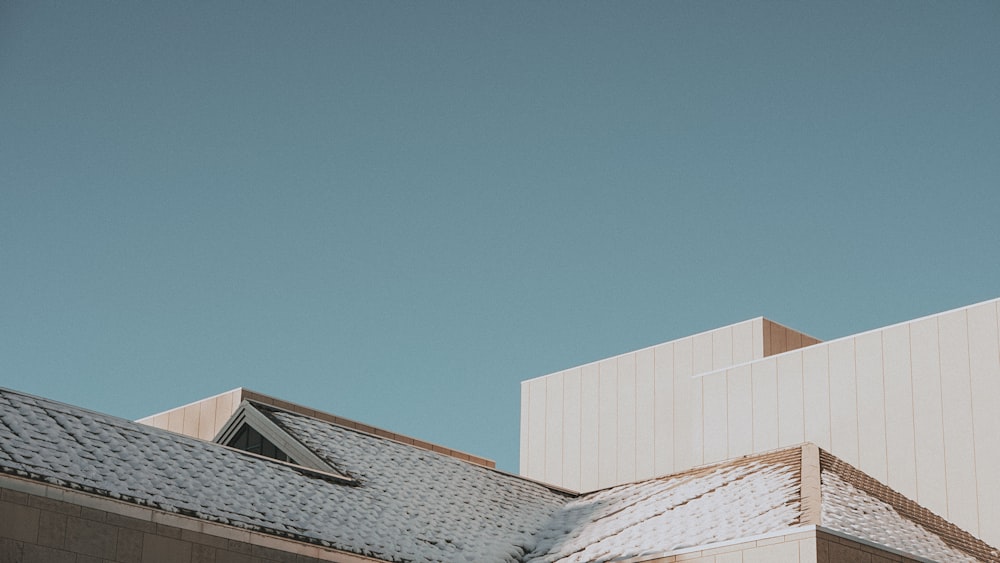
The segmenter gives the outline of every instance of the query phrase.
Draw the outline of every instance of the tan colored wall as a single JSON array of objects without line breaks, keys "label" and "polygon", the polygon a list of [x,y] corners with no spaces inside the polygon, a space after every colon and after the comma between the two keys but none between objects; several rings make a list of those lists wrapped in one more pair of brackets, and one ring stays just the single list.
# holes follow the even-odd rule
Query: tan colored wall
[{"label": "tan colored wall", "polygon": [[816,543],[817,563],[847,563],[851,562],[868,563],[918,563],[919,560],[908,558],[839,536],[821,531],[816,531]]},{"label": "tan colored wall", "polygon": [[654,558],[637,558],[628,561],[650,563],[673,563],[677,562],[694,563],[817,563],[816,538],[816,531],[804,531],[757,540],[701,550],[686,550],[677,554]]},{"label": "tan colored wall", "polygon": [[917,560],[906,557],[818,529],[800,532],[702,550],[691,550],[652,559],[644,558],[629,559],[629,563],[840,563],[917,563]]},{"label": "tan colored wall", "polygon": [[273,406],[350,428],[449,456],[482,466],[494,468],[496,463],[491,460],[379,428],[272,397],[245,388],[238,388],[230,391],[138,420],[140,423],[205,440],[212,440],[245,399]]},{"label": "tan colored wall", "polygon": [[311,562],[370,563],[376,560],[194,519],[9,477],[0,477],[0,562],[88,563],[92,562],[153,563],[222,563]]},{"label": "tan colored wall", "polygon": [[238,388],[230,391],[154,415],[140,419],[137,422],[178,433],[206,440],[212,440],[218,432],[236,410],[243,399],[243,388]]},{"label": "tan colored wall", "polygon": [[762,320],[763,352],[763,357],[774,355],[801,348],[807,347],[820,342],[820,340],[780,324],[765,318]]}]

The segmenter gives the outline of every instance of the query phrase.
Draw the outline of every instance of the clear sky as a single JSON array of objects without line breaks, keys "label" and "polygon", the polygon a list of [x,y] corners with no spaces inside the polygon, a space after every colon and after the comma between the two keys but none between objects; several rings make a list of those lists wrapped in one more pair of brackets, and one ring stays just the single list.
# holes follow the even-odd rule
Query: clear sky
[{"label": "clear sky", "polygon": [[0,0],[0,385],[134,419],[240,386],[495,459],[502,469],[517,470],[520,380],[761,315],[825,340],[1000,296],[1000,2],[977,2],[144,2]]}]

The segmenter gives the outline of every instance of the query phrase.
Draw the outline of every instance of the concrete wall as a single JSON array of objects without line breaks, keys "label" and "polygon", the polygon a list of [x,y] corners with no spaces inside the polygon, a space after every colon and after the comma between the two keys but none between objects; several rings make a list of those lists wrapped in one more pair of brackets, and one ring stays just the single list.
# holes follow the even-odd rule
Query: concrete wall
[{"label": "concrete wall", "polygon": [[[580,491],[687,469],[692,466],[811,441],[992,545],[1000,545],[1000,479],[994,478],[1000,463],[1000,358],[1000,300],[995,300],[764,358],[755,347],[759,321],[750,321],[522,383],[522,474]],[[580,407],[566,407],[580,397]]]},{"label": "concrete wall", "polygon": [[[714,393],[691,376],[760,359],[771,353],[813,344],[818,340],[768,320],[758,318],[527,381],[522,383],[520,474],[581,492],[684,470],[719,458],[715,442],[705,442],[703,433],[717,430],[700,422],[706,418],[702,408],[702,392]],[[725,421],[709,412],[709,422]]]},{"label": "concrete wall", "polygon": [[308,416],[367,433],[446,455],[485,467],[495,468],[495,461],[459,451],[320,411],[243,388],[238,388],[163,412],[140,419],[136,422],[205,440],[212,440],[237,409],[243,400],[251,400]]},{"label": "concrete wall", "polygon": [[134,563],[311,563],[315,562],[370,563],[375,560],[286,539],[265,535],[116,501],[0,475],[0,562],[31,563],[90,563],[111,562]]}]

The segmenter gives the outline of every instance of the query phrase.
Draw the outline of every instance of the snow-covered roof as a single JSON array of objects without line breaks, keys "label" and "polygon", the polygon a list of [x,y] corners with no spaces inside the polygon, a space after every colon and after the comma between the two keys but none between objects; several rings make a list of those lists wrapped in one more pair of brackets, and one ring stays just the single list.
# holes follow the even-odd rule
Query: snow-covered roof
[{"label": "snow-covered roof", "polygon": [[647,555],[652,556],[686,548],[723,542],[787,529],[798,524],[801,515],[799,469],[800,456],[796,448],[753,459],[712,466],[674,476],[619,486],[580,497],[567,503],[538,535],[538,544],[527,560],[533,563],[581,563]]},{"label": "snow-covered roof", "polygon": [[0,471],[208,520],[318,544],[387,561],[445,561],[571,563],[649,556],[768,534],[810,524],[932,560],[991,560],[989,547],[914,505],[900,506],[856,470],[823,452],[822,522],[804,522],[802,448],[795,447],[583,495],[565,493],[522,478],[308,416],[258,404],[255,408],[350,480],[332,478],[211,443],[37,397],[0,389]]},{"label": "snow-covered roof", "polygon": [[443,455],[291,413],[273,411],[276,420],[357,481],[353,485],[302,473],[294,467],[215,444],[48,400],[9,391],[0,391],[0,467],[7,472],[231,525],[294,538],[388,561],[519,561],[535,533],[569,497],[534,482]]}]

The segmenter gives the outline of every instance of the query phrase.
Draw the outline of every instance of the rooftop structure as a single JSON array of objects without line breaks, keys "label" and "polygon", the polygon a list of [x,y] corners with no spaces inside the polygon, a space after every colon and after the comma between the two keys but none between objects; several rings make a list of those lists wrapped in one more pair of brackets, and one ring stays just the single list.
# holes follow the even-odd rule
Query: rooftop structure
[{"label": "rooftop structure", "polygon": [[521,421],[521,475],[584,492],[805,442],[812,442],[992,545],[1000,545],[1000,481],[995,477],[1000,461],[1000,412],[995,403],[1000,394],[1000,300],[994,300],[825,342],[775,338],[766,319],[754,319],[522,382]]},{"label": "rooftop structure", "polygon": [[[766,415],[760,386],[778,396],[788,380],[782,360],[826,345],[762,318],[648,349],[597,364],[597,421],[583,423],[593,412],[578,408],[581,449],[589,427],[596,433],[595,469],[564,463],[556,473],[549,462],[568,445],[566,391],[574,386],[572,371],[526,382],[525,470],[538,469],[535,453],[542,452],[541,477],[512,475],[495,469],[489,461],[240,388],[135,422],[0,388],[0,561],[224,562],[229,561],[449,562],[454,561],[531,563],[696,561],[701,562],[1000,561],[1000,553],[977,533],[886,483],[828,445],[802,441],[786,444],[787,413],[807,410],[801,381],[798,406],[778,405],[775,441],[757,443]],[[673,381],[670,398],[701,389],[701,426],[674,402],[655,403],[664,396],[653,389],[653,452],[641,451],[640,405],[633,405],[634,431],[619,434],[629,404],[621,402],[630,384],[638,399],[648,359],[653,358],[652,384]],[[996,335],[997,301],[961,310],[970,357]],[[669,469],[660,472],[662,433],[657,412],[672,409]],[[716,402],[713,377],[725,383],[725,425],[704,425]],[[750,447],[743,447],[732,430],[741,422],[738,405],[750,401]],[[567,486],[576,466],[580,481],[592,472],[613,482],[593,487]],[[677,350],[690,350],[691,370],[662,371],[667,348],[672,352],[671,368],[686,365]],[[946,343],[956,312],[932,319]],[[615,433],[607,431],[606,403],[615,405]],[[613,436],[616,458],[604,458],[605,438]],[[740,369],[748,373],[749,399],[741,395]],[[989,329],[983,317],[994,319],[993,330],[973,337],[971,327]],[[581,403],[586,391],[585,366],[579,369]],[[560,421],[560,441],[551,441],[553,421]],[[543,409],[537,407],[539,382],[544,382]],[[802,411],[795,423],[804,425],[811,415]],[[723,427],[724,453],[715,450]],[[832,389],[838,372],[826,371]],[[831,348],[826,355],[831,363],[839,352]],[[982,374],[969,368],[969,382]]]}]

